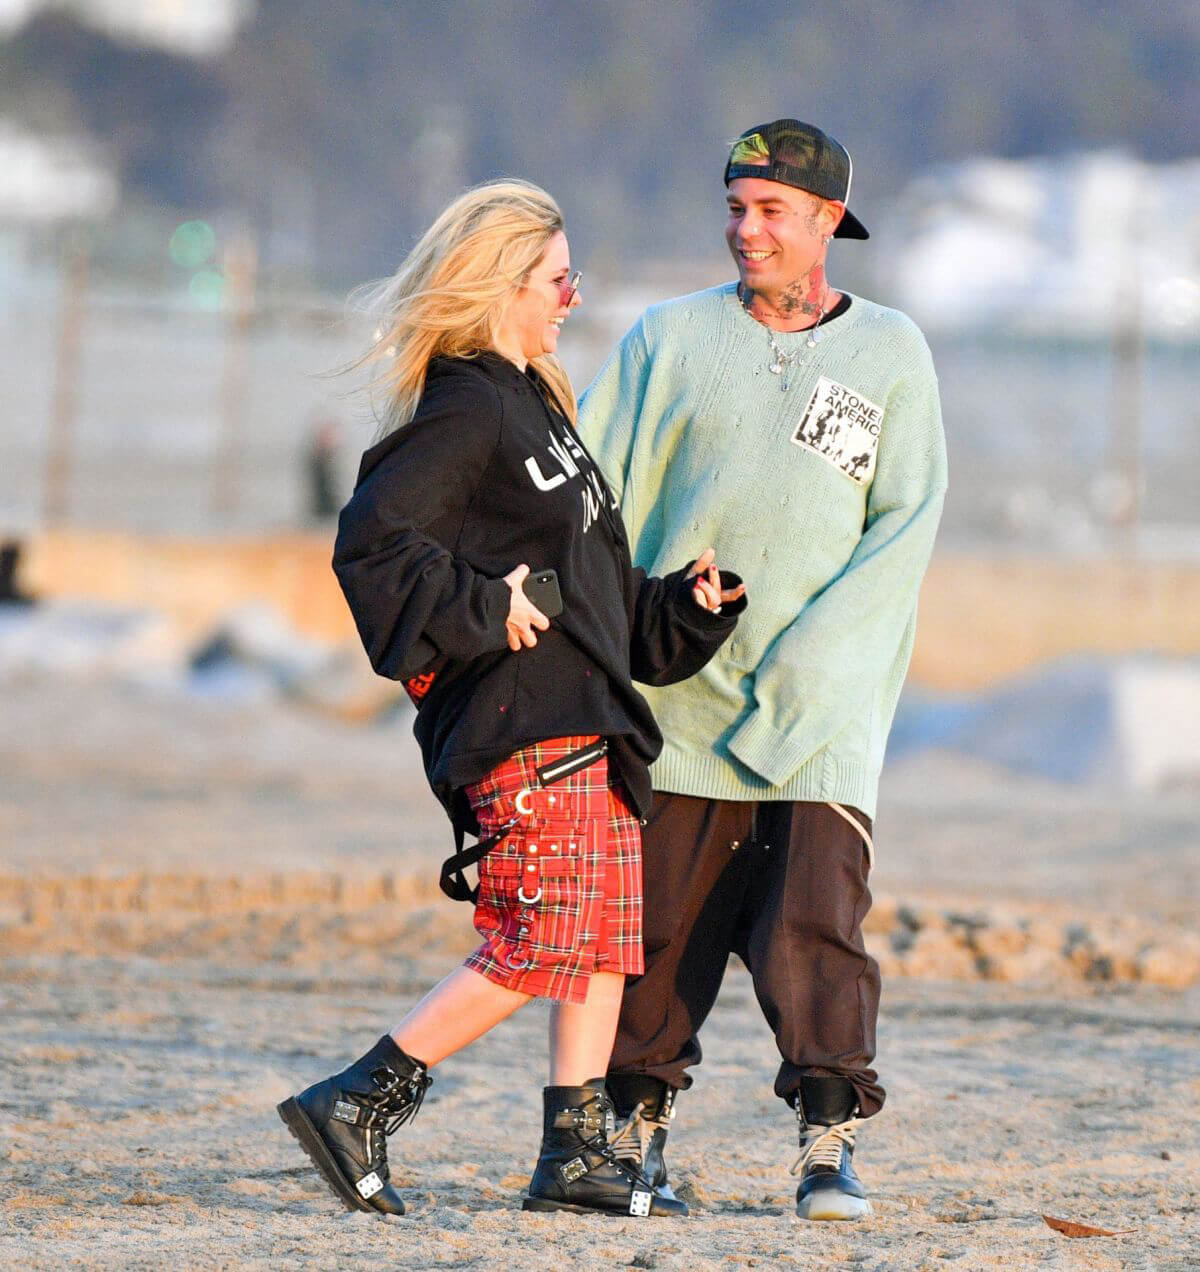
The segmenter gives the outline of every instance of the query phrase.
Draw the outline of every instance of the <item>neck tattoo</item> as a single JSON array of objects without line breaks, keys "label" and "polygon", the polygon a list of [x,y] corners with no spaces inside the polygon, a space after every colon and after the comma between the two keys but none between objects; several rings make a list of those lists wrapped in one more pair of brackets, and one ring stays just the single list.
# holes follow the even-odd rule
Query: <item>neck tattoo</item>
[{"label": "neck tattoo", "polygon": [[[786,392],[789,388],[791,367],[800,360],[802,353],[799,349],[787,352],[780,348],[773,331],[769,326],[762,324],[767,332],[771,354],[768,370],[773,374],[781,377],[780,392]],[[815,321],[807,331],[808,335],[804,345],[804,349],[813,349],[820,338],[819,327],[826,313],[827,292],[823,292],[822,299],[818,306]],[[742,296],[743,307],[749,316],[754,317],[749,308],[750,297]]]}]

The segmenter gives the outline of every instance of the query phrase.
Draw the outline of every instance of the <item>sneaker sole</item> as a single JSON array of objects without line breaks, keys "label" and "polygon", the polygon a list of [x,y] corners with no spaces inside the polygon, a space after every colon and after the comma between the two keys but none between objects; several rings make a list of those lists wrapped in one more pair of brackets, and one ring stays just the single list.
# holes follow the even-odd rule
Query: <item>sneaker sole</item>
[{"label": "sneaker sole", "polygon": [[[610,1210],[594,1207],[587,1207],[549,1199],[526,1197],[522,1203],[522,1211],[543,1212],[562,1211],[585,1215],[603,1215],[615,1218],[636,1218],[639,1216],[631,1216],[627,1210]],[[649,1217],[685,1218],[688,1213],[686,1209],[680,1214],[666,1213],[652,1209]]]},{"label": "sneaker sole", "polygon": [[345,1178],[317,1131],[293,1096],[276,1106],[280,1117],[337,1198],[350,1210],[382,1214],[361,1198]]},{"label": "sneaker sole", "polygon": [[797,1215],[801,1218],[812,1221],[852,1221],[869,1216],[873,1213],[869,1200],[826,1189],[810,1194],[796,1206]]}]

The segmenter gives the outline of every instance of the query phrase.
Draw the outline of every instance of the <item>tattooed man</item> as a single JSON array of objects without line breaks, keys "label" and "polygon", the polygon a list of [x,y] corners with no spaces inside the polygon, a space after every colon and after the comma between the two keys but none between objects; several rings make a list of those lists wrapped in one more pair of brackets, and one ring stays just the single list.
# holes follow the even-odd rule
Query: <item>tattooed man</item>
[{"label": "tattooed man", "polygon": [[800,1121],[797,1212],[807,1219],[855,1219],[871,1211],[851,1160],[857,1131],[885,1100],[873,1063],[880,970],[863,946],[877,784],[888,733],[912,647],[918,590],[932,547],[947,483],[937,383],[926,343],[908,317],[830,285],[826,257],[833,238],[865,239],[868,231],[847,209],[852,164],[844,146],[811,125],[785,118],[747,130],[733,145],[724,173],[728,210],[726,237],[739,280],[652,307],[628,332],[583,399],[580,430],[620,500],[637,565],[660,574],[701,540],[738,565],[753,600],[735,636],[697,678],[647,693],[667,743],[651,774],[656,794],[645,832],[645,975],[628,981],[608,1085],[627,1127],[619,1142],[667,1187],[663,1149],[676,1098],[702,1055],[697,1034],[714,1002],[731,951],[743,958],[782,1058],[774,1087]]}]

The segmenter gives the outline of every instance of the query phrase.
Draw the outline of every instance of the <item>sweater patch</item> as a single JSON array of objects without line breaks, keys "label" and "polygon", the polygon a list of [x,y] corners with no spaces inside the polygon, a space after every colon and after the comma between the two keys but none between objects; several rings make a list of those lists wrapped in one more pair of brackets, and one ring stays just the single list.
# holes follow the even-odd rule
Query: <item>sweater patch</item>
[{"label": "sweater patch", "polygon": [[852,389],[822,376],[818,381],[791,441],[822,456],[862,486],[867,484],[874,473],[878,443],[884,413],[883,408]]}]

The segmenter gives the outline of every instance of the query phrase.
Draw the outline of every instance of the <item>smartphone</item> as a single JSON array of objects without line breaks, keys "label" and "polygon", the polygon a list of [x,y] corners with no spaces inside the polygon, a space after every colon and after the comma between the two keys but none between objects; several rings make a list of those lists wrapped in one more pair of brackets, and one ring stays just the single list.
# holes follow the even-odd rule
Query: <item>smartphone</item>
[{"label": "smartphone", "polygon": [[548,619],[559,616],[564,608],[557,575],[555,570],[550,568],[532,569],[523,582],[523,589],[527,596]]}]

